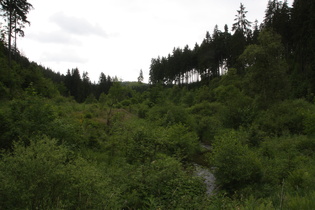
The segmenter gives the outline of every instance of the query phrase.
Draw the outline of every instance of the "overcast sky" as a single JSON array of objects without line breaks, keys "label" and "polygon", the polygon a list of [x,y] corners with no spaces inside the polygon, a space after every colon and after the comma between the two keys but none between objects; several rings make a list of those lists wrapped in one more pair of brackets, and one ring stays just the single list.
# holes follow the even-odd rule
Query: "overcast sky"
[{"label": "overcast sky", "polygon": [[[147,0],[91,0],[87,1],[79,0],[28,0],[34,8],[29,15],[31,26],[25,28],[25,37],[18,39],[18,46],[21,52],[31,60],[60,73],[65,74],[68,69],[78,68],[80,72],[87,71],[92,82],[97,82],[101,72],[111,76],[116,76],[124,81],[136,81],[141,68],[144,73],[145,81],[148,81],[151,59],[171,53],[174,47],[184,47],[187,43],[192,49],[196,42],[200,45],[207,31],[212,32],[217,23],[221,31],[227,23],[230,30],[241,1],[245,5],[247,12],[247,19],[253,22],[257,19],[260,24],[263,19],[268,0]],[[293,0],[289,0],[289,5],[292,5]]]}]

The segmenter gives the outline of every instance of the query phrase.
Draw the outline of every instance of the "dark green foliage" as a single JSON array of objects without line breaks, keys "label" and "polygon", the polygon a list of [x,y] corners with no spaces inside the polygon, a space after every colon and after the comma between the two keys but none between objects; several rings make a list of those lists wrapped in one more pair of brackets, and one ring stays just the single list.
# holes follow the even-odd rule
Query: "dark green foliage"
[{"label": "dark green foliage", "polygon": [[314,165],[313,155],[309,156],[312,149],[306,147],[314,143],[314,139],[303,136],[283,136],[285,137],[275,138],[269,139],[264,142],[261,147],[262,159],[265,166],[264,170],[265,177],[264,175],[263,181],[267,185],[273,186],[273,188],[278,185],[285,185],[286,192],[305,193],[314,191]]},{"label": "dark green foliage", "polygon": [[212,103],[202,102],[204,103],[197,104],[193,106],[189,109],[190,114],[192,114],[195,121],[195,129],[200,139],[205,142],[209,143],[213,140],[215,135],[222,129],[223,129],[224,120],[224,116],[223,115],[226,111],[226,107],[223,105],[219,103],[215,102],[216,103]]},{"label": "dark green foliage", "polygon": [[120,153],[125,156],[127,161],[131,163],[144,163],[151,162],[156,159],[158,153],[163,153],[175,157],[179,160],[187,160],[197,153],[199,149],[198,137],[195,133],[191,131],[185,126],[181,124],[175,124],[168,127],[167,128],[144,124],[145,121],[137,121],[127,124],[118,123],[115,127],[114,131],[118,138],[115,142],[111,142],[115,148],[120,145]]},{"label": "dark green foliage", "polygon": [[169,85],[176,84],[180,85],[193,83],[199,81],[200,76],[203,83],[207,83],[211,80],[220,76],[229,63],[229,59],[231,35],[228,31],[227,26],[225,32],[221,32],[216,25],[212,38],[208,32],[207,33],[206,37],[200,46],[196,44],[195,48],[192,50],[186,45],[184,49],[178,48],[174,48],[173,52],[166,57],[152,59],[150,69],[150,82],[153,84],[165,84]]},{"label": "dark green foliage", "polygon": [[186,111],[185,109],[180,106],[177,106],[170,104],[166,105],[162,105],[164,106],[159,105],[152,107],[147,114],[148,119],[155,122],[159,125],[166,126],[172,125],[180,123],[186,125],[190,125],[191,121],[190,117]]},{"label": "dark green foliage", "polygon": [[90,208],[94,209],[103,208],[117,208],[115,201],[117,197],[116,193],[110,188],[110,179],[98,169],[94,164],[74,155],[68,148],[63,145],[57,145],[57,141],[46,137],[40,139],[34,139],[30,141],[30,145],[26,147],[20,144],[15,144],[13,154],[3,154],[0,163],[0,175],[1,179],[0,190],[0,207],[7,209],[17,209],[26,208],[35,209],[39,208],[44,209],[58,208],[65,209],[85,209]]},{"label": "dark green foliage", "polygon": [[12,126],[7,114],[1,112],[0,115],[0,148],[3,149],[9,149],[12,147],[12,143],[13,139],[11,135],[12,135],[10,131]]},{"label": "dark green foliage", "polygon": [[279,136],[285,134],[312,134],[312,130],[313,124],[311,120],[311,116],[307,115],[314,111],[314,107],[310,104],[303,100],[289,100],[282,102],[272,106],[268,110],[260,112],[255,121],[255,124],[257,124],[260,130],[264,131],[267,134],[271,136]]},{"label": "dark green foliage", "polygon": [[[27,95],[20,99],[16,99],[10,102],[9,109],[7,112],[0,115],[4,119],[1,121],[3,129],[1,132],[2,136],[1,141],[1,148],[6,149],[11,149],[13,141],[18,141],[22,140],[27,146],[29,144],[29,140],[38,135],[46,135],[71,145],[79,145],[83,142],[78,141],[79,136],[77,132],[79,128],[75,128],[74,122],[59,118],[57,114],[57,107],[53,106],[49,100],[35,95]],[[29,94],[36,94],[32,88],[28,88]]]},{"label": "dark green foliage", "polygon": [[287,1],[269,0],[265,14],[265,16],[263,25],[266,29],[267,28],[271,29],[280,34],[282,38],[282,42],[285,48],[286,56],[292,49],[292,38],[293,30],[292,32],[291,14],[291,10],[292,10],[288,5]]},{"label": "dark green foliage", "polygon": [[167,129],[165,132],[166,134],[164,138],[166,139],[162,139],[162,147],[165,147],[166,150],[169,155],[177,157],[179,159],[191,159],[193,155],[194,155],[198,152],[199,148],[199,144],[197,135],[193,132],[189,131],[187,127],[186,127],[181,124],[175,124]]},{"label": "dark green foliage", "polygon": [[[313,11],[315,7],[314,1],[296,0],[293,4],[292,13],[292,31],[294,32],[292,36],[293,42],[293,47],[295,62],[294,70],[296,75],[297,73],[300,78],[300,82],[303,88],[298,96],[302,95],[306,96],[311,94],[314,95],[315,90],[314,85],[314,72],[315,66],[313,45],[314,47],[315,41],[314,36],[310,36],[309,34],[314,34],[315,30],[315,16]],[[313,95],[310,99],[313,100]]]},{"label": "dark green foliage", "polygon": [[141,118],[146,118],[149,108],[147,105],[143,104],[141,104],[138,110],[138,117]]},{"label": "dark green foliage", "polygon": [[9,139],[13,140],[17,140],[21,139],[28,145],[29,138],[35,135],[43,134],[47,132],[51,129],[50,127],[52,123],[56,117],[55,113],[51,105],[44,100],[35,96],[27,96],[22,100],[16,100],[11,102],[10,107],[10,111],[8,116],[10,129],[7,131]]},{"label": "dark green foliage", "polygon": [[271,31],[263,30],[258,37],[259,45],[249,45],[244,52],[240,57],[243,62],[248,65],[245,83],[245,90],[251,97],[255,97],[257,102],[257,106],[262,107],[267,107],[276,102],[287,98],[289,89],[289,85],[287,73],[287,64],[283,57],[283,48],[280,40],[280,36]]},{"label": "dark green foliage", "polygon": [[225,123],[226,127],[237,128],[243,125],[244,126],[249,125],[251,122],[253,117],[252,114],[252,99],[244,94],[244,93],[240,91],[241,90],[232,85],[224,86],[222,85],[220,86],[214,90],[215,96],[218,102],[222,103],[223,107],[225,104],[226,108],[225,113],[221,113],[226,116],[226,119],[224,123]]},{"label": "dark green foliage", "polygon": [[127,190],[125,207],[137,209],[140,208],[161,208],[165,209],[188,208],[197,208],[202,200],[204,189],[200,180],[196,178],[193,178],[184,173],[182,169],[182,164],[173,158],[162,155],[160,155],[157,159],[150,164],[145,164],[136,168],[130,173],[131,183],[130,187]]},{"label": "dark green foliage", "polygon": [[158,149],[158,143],[157,141],[149,130],[145,129],[140,129],[131,133],[132,137],[128,139],[128,143],[127,154],[126,153],[127,159],[131,162],[136,162],[145,163],[148,161],[150,162],[154,160]]},{"label": "dark green foliage", "polygon": [[72,71],[68,70],[67,74],[65,77],[65,84],[68,89],[70,93],[75,99],[76,101],[81,102],[82,102],[82,97],[78,94],[82,91],[80,89],[82,81],[81,82],[81,77],[78,69],[73,69]]},{"label": "dark green foliage", "polygon": [[286,199],[284,200],[286,201],[283,206],[284,206],[284,208],[292,210],[305,209],[311,209],[313,208],[315,204],[314,200],[315,194],[315,192],[313,192],[308,195],[304,196],[298,195],[287,195]]},{"label": "dark green foliage", "polygon": [[110,89],[108,95],[109,103],[113,105],[121,102],[125,99],[130,97],[131,95],[132,97],[131,89],[130,89],[127,87],[122,86],[120,83],[117,82],[116,81]]},{"label": "dark green foliage", "polygon": [[254,152],[249,149],[247,145],[242,142],[246,141],[246,136],[243,135],[234,131],[230,131],[219,137],[214,141],[213,148],[213,160],[216,167],[215,172],[216,178],[222,189],[226,190],[232,194],[235,190],[241,190],[241,189],[256,183],[256,184],[260,182],[262,175],[262,166],[260,161],[258,157]]}]

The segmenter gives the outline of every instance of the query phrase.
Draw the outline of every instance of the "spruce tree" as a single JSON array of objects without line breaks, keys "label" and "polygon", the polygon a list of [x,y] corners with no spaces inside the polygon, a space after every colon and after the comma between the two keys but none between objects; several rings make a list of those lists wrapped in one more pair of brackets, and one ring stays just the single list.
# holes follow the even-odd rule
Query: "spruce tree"
[{"label": "spruce tree", "polygon": [[240,7],[240,8],[241,9],[237,10],[237,15],[234,15],[237,17],[233,20],[236,21],[233,25],[232,30],[233,31],[239,31],[243,32],[244,35],[248,34],[249,30],[250,32],[251,23],[250,21],[246,19],[246,15],[248,11],[244,10],[246,9],[244,5],[241,2]]},{"label": "spruce tree", "polygon": [[33,8],[32,5],[25,0],[3,0],[1,1],[0,2],[1,10],[3,11],[3,15],[8,25],[7,26],[8,47],[9,49],[9,62],[11,63],[12,40],[13,34],[15,38],[15,49],[14,49],[16,52],[16,42],[17,34],[21,35],[19,36],[24,36],[24,31],[21,29],[25,27],[25,24],[30,24],[30,23],[27,18],[27,15],[32,8]]},{"label": "spruce tree", "polygon": [[296,94],[301,97],[306,96],[311,100],[313,99],[307,96],[314,95],[315,91],[315,86],[314,82],[315,78],[315,51],[314,53],[315,39],[314,35],[315,33],[315,12],[314,14],[315,6],[315,2],[307,0],[295,0],[293,4],[292,15],[292,40],[293,50],[295,61],[295,77],[300,77],[299,81],[296,81],[296,85],[303,86],[303,90]]},{"label": "spruce tree", "polygon": [[144,79],[143,74],[143,72],[141,68],[139,75],[140,76],[136,79],[138,79],[138,83],[142,83]]}]

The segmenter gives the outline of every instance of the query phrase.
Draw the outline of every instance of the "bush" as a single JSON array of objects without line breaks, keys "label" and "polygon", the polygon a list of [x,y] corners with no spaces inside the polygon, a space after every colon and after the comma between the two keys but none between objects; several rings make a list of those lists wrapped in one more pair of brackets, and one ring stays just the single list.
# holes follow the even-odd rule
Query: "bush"
[{"label": "bush", "polygon": [[0,100],[8,98],[9,94],[9,90],[0,80]]},{"label": "bush", "polygon": [[125,200],[125,209],[198,209],[199,206],[205,194],[205,189],[201,180],[195,177],[191,177],[184,171],[181,163],[174,158],[163,155],[159,155],[156,160],[148,164],[144,164],[135,167],[130,171],[129,178],[130,184],[125,194],[124,192]]},{"label": "bush", "polygon": [[313,190],[313,192],[305,196],[297,195],[286,195],[285,198],[283,206],[284,209],[292,210],[309,209],[313,209],[315,205],[315,193]]},{"label": "bush", "polygon": [[313,136],[315,135],[315,115],[314,110],[308,110],[302,113],[304,117],[303,125],[304,127],[304,133],[308,135]]},{"label": "bush", "polygon": [[0,187],[0,206],[5,209],[89,209],[112,208],[120,208],[115,205],[116,200],[115,193],[110,188],[110,180],[95,167],[93,163],[88,162],[80,157],[75,157],[71,151],[62,145],[58,145],[56,140],[44,137],[30,140],[30,146],[26,147],[21,144],[14,144],[14,154],[4,153],[0,162],[0,176],[1,180]]},{"label": "bush", "polygon": [[138,113],[138,117],[141,118],[146,118],[147,114],[149,109],[148,106],[144,104],[140,104],[139,106]]},{"label": "bush", "polygon": [[254,114],[252,106],[252,99],[244,94],[242,91],[233,85],[228,85],[226,86],[220,86],[214,90],[215,96],[218,102],[222,103],[222,104],[226,105],[227,108],[225,112],[224,111],[225,123],[226,127],[234,128],[236,129],[240,127],[241,125],[245,126],[249,125],[252,121],[254,117]]},{"label": "bush", "polygon": [[215,173],[216,179],[219,185],[224,189],[231,193],[242,189],[254,183],[259,183],[262,177],[261,164],[256,154],[251,151],[248,146],[243,144],[245,136],[239,132],[233,131],[229,131],[220,136],[215,139],[213,146],[213,164],[216,168]]},{"label": "bush", "polygon": [[259,129],[265,132],[271,136],[279,136],[283,134],[302,134],[306,132],[307,134],[311,134],[312,132],[313,121],[310,112],[314,112],[314,106],[303,100],[298,99],[296,100],[288,100],[274,105],[268,110],[261,112],[256,119],[254,123],[258,125]]},{"label": "bush", "polygon": [[10,130],[12,126],[7,114],[0,112],[0,150],[3,149],[7,149],[5,150],[11,149],[12,145],[13,138],[11,138],[11,134]]},{"label": "bush", "polygon": [[312,162],[312,155],[309,150],[304,147],[314,140],[309,138],[305,136],[282,136],[284,137],[271,138],[267,139],[261,144],[260,153],[262,154],[263,162],[265,166],[264,171],[264,182],[274,185],[282,185],[283,181],[290,186],[293,191],[296,191],[297,189],[304,190],[311,187],[310,183],[315,182],[309,177],[313,177],[311,171],[314,168]]},{"label": "bush", "polygon": [[159,105],[155,106],[149,110],[148,115],[148,119],[153,122],[155,122],[159,125],[164,126],[168,126],[180,123],[186,125],[190,125],[191,121],[190,117],[187,112],[183,107],[177,106],[170,104],[166,105],[160,106]]},{"label": "bush", "polygon": [[8,117],[10,127],[8,130],[8,138],[11,138],[11,140],[16,140],[21,139],[27,143],[28,143],[30,137],[34,135],[42,134],[46,134],[46,132],[50,131],[51,127],[51,123],[56,119],[57,115],[53,107],[50,102],[44,99],[37,96],[26,96],[24,100],[20,99],[12,101],[10,105],[10,110],[7,117]]},{"label": "bush", "polygon": [[198,137],[195,133],[188,130],[188,128],[181,124],[177,124],[167,128],[165,138],[162,144],[162,147],[165,147],[167,155],[168,154],[176,157],[179,159],[189,159],[198,151],[200,147],[199,144]]},{"label": "bush", "polygon": [[205,142],[210,143],[213,141],[215,135],[223,128],[225,120],[224,118],[224,114],[227,110],[226,106],[222,104],[216,102],[212,103],[204,102],[203,103],[197,104],[188,109],[188,112],[193,115],[195,130],[201,140]]}]

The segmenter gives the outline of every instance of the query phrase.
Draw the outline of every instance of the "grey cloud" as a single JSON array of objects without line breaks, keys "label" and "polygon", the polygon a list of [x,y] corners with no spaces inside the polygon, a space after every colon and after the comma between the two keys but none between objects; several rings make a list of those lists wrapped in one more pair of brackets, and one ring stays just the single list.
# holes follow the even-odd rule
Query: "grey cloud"
[{"label": "grey cloud", "polygon": [[75,45],[81,45],[81,42],[73,37],[61,31],[56,31],[52,32],[46,32],[29,34],[28,37],[34,40],[44,43],[60,44]]},{"label": "grey cloud", "polygon": [[107,34],[100,26],[92,24],[85,19],[81,18],[68,16],[61,12],[60,12],[51,16],[51,21],[52,21],[58,25],[62,30],[66,31],[71,34],[80,35],[84,36],[85,35],[95,35],[105,37],[109,36]]},{"label": "grey cloud", "polygon": [[73,50],[62,50],[59,52],[44,52],[41,58],[42,61],[51,62],[55,62],[59,63],[63,62],[72,63],[84,63],[88,62],[88,58],[84,58],[79,55]]}]

